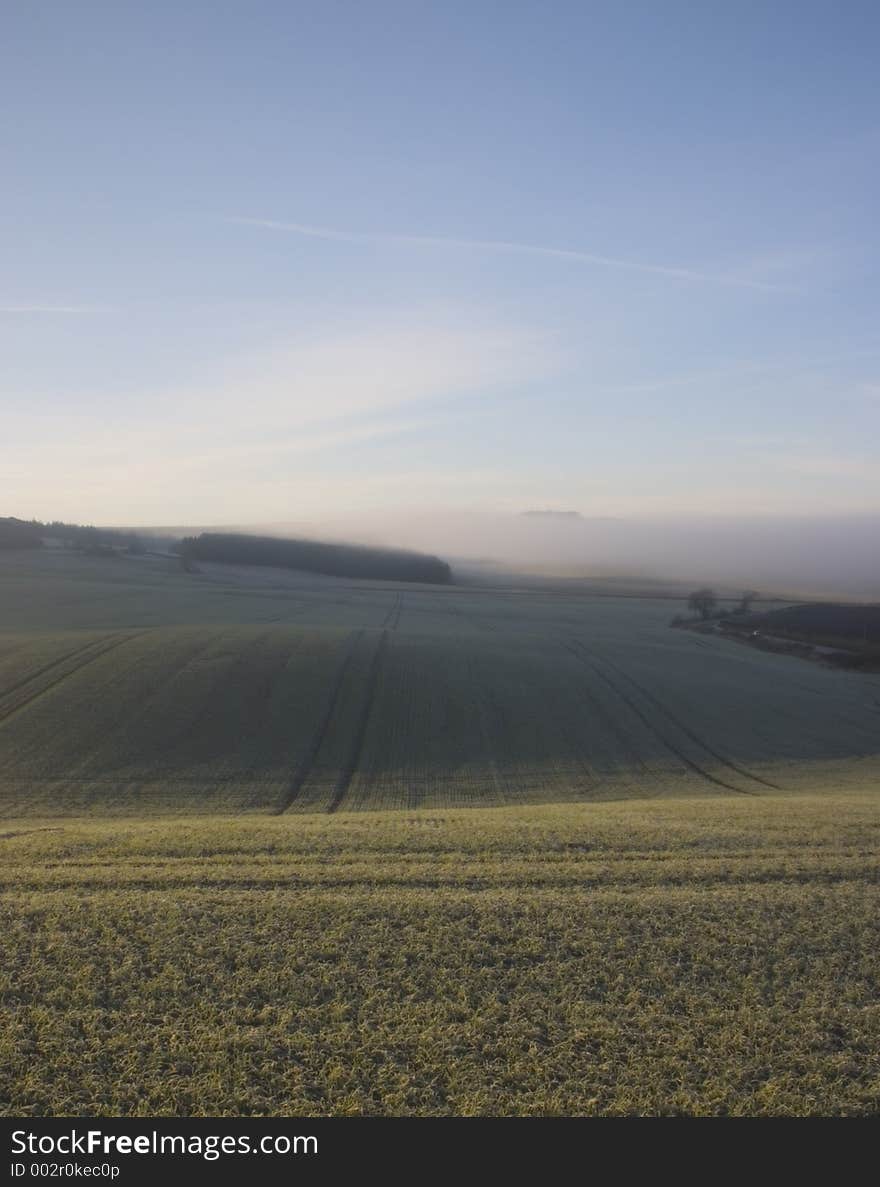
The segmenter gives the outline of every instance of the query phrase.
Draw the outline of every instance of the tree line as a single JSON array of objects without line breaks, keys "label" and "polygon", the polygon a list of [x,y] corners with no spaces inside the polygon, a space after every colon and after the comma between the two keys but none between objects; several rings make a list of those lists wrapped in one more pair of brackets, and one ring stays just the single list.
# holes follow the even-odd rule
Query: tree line
[{"label": "tree line", "polygon": [[68,547],[91,553],[125,550],[131,553],[143,553],[146,549],[145,538],[130,530],[106,528],[56,521],[22,520],[15,517],[0,517],[0,548],[41,548],[47,538],[59,541]]},{"label": "tree line", "polygon": [[[708,620],[715,615],[719,601],[719,596],[712,588],[704,587],[692,592],[688,598],[688,608],[699,614],[702,620]],[[749,614],[753,603],[759,596],[758,591],[748,590],[741,595],[735,609],[726,613],[739,614]]]},{"label": "tree line", "polygon": [[409,551],[297,539],[288,539],[232,533],[203,533],[197,536],[184,538],[178,546],[185,569],[190,568],[195,560],[278,567],[303,570],[329,576],[438,584],[448,584],[451,580],[450,566],[438,557]]}]

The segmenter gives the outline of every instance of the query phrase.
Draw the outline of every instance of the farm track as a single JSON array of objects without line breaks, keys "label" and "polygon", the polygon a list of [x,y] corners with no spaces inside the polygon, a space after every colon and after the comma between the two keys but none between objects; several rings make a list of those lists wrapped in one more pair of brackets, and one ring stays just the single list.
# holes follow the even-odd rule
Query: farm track
[{"label": "farm track", "polygon": [[350,667],[359,641],[363,636],[363,630],[357,630],[351,635],[342,660],[337,670],[323,714],[309,744],[288,785],[283,801],[273,814],[280,815],[284,813],[294,804],[314,765],[331,723]]},{"label": "farm track", "polygon": [[[648,783],[657,785],[657,772],[652,770],[633,746],[631,737],[617,718],[588,686],[584,685],[581,690],[581,694],[605,728],[620,744],[624,753],[630,756],[630,760]],[[658,785],[654,791],[647,791],[645,783],[637,779],[629,779],[629,787],[641,796],[647,798],[661,795],[661,790]],[[587,670],[592,671],[591,666],[585,663],[583,655],[570,644],[562,643],[563,648],[575,656]]]},{"label": "farm track", "polygon": [[404,599],[404,593],[400,592],[396,594],[393,602],[380,625],[380,629],[387,630],[396,631],[399,625],[401,614],[403,609]]},{"label": "farm track", "polygon": [[774,790],[782,790],[778,785],[763,778],[747,768],[741,766],[717,750],[696,733],[671,710],[667,705],[611,659],[603,655],[601,661],[623,678],[643,697],[689,738],[719,762],[733,772]]},{"label": "farm track", "polygon": [[767,780],[748,769],[739,765],[716,750],[697,734],[658,698],[613,661],[603,655],[602,662],[627,680],[648,702],[652,704],[687,736],[725,766],[735,773],[774,790],[782,790],[779,785]]},{"label": "farm track", "polygon": [[98,637],[70,651],[37,669],[0,691],[0,709],[6,697],[20,688],[32,683],[46,673],[91,649],[97,647],[104,639]]},{"label": "farm track", "polygon": [[86,658],[69,670],[63,672],[58,676],[29,693],[26,687],[23,696],[10,706],[4,705],[0,706],[0,725],[20,711],[26,708],[45,694],[53,690],[69,678],[77,674],[89,665],[125,643],[131,641],[148,632],[142,630],[132,634],[115,635],[109,640],[97,640],[98,644],[105,643],[95,651],[95,642],[78,649],[58,661],[46,666],[25,683],[30,684],[48,671],[56,668],[62,663],[79,657],[88,652]]},{"label": "farm track", "polygon": [[595,663],[595,657],[577,640],[571,640],[573,653],[579,656],[584,664],[609,686],[623,702],[659,741],[686,766],[709,782],[737,794],[750,796],[759,794],[738,787],[718,777],[687,754],[661,730],[649,718],[626,691]]},{"label": "farm track", "polygon": [[388,639],[388,629],[383,629],[369,668],[361,712],[346,763],[341,771],[335,787],[333,797],[327,809],[327,813],[335,813],[344,801],[359,764],[366,734],[373,708],[380,670]]},{"label": "farm track", "polygon": [[478,696],[478,719],[480,735],[485,755],[486,764],[489,770],[496,795],[501,803],[515,803],[514,798],[510,796],[507,782],[502,775],[496,756],[496,750],[489,721],[488,700],[481,686],[476,684],[480,690]]},{"label": "farm track", "polygon": [[584,785],[581,789],[585,798],[589,798],[589,793],[595,792],[606,780],[597,776],[596,772],[585,758],[580,754],[580,738],[574,731],[567,726],[563,725],[560,731],[562,737],[571,750],[572,758],[585,781]]}]

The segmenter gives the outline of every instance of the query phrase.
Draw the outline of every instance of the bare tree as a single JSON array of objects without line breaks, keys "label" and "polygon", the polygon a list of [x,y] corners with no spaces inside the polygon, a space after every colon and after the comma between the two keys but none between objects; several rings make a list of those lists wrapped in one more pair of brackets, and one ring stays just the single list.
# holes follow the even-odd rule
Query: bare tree
[{"label": "bare tree", "polygon": [[752,604],[759,596],[758,592],[753,590],[744,591],[741,596],[738,608],[738,612],[743,613],[750,613]]},{"label": "bare tree", "polygon": [[718,600],[716,592],[710,588],[702,588],[692,592],[688,599],[688,605],[689,609],[698,612],[703,620],[707,620],[711,615],[717,604]]}]

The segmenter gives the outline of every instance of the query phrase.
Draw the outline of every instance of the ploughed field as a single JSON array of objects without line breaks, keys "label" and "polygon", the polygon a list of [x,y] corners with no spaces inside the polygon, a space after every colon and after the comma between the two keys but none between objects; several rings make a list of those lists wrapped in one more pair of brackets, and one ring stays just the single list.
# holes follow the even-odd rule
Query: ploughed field
[{"label": "ploughed field", "polygon": [[163,558],[86,559],[63,553],[31,554],[0,559],[0,812],[3,816],[172,813],[292,813],[590,801],[663,795],[752,797],[809,790],[855,790],[876,786],[880,765],[880,676],[837,671],[667,627],[676,604],[661,600],[353,582],[215,565],[190,576]]}]

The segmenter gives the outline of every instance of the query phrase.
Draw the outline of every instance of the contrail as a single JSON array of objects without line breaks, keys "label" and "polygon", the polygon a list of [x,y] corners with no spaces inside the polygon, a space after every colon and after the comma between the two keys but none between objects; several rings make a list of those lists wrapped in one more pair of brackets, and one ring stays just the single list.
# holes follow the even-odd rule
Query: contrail
[{"label": "contrail", "polygon": [[14,304],[16,305],[0,305],[0,314],[72,314],[77,315],[112,313],[114,311],[107,307],[62,305]]},{"label": "contrail", "polygon": [[457,248],[536,255],[643,273],[653,274],[691,281],[698,281],[772,292],[794,292],[799,291],[792,287],[681,268],[623,259],[589,252],[499,240],[477,240],[392,233],[363,233],[304,224],[249,217],[228,217],[223,221],[293,233],[308,237],[357,243]]}]

